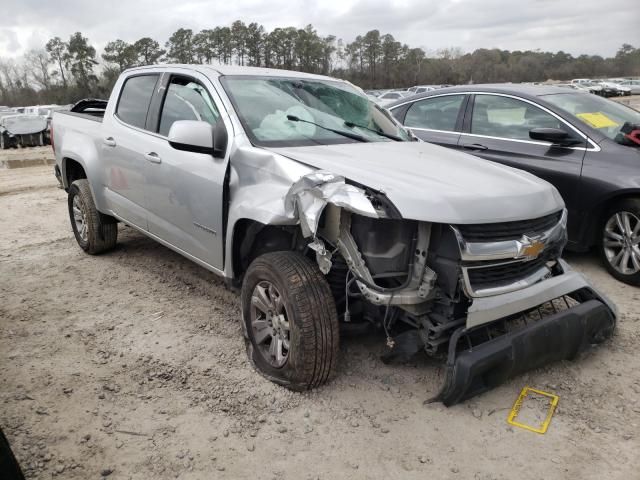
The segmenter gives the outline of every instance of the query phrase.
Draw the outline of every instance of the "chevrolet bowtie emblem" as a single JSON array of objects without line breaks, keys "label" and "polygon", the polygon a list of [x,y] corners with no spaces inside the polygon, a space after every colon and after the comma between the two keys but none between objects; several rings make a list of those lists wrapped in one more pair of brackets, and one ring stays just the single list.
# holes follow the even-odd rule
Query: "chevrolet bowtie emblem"
[{"label": "chevrolet bowtie emblem", "polygon": [[522,256],[530,258],[535,258],[545,249],[545,244],[541,241],[534,239],[529,239],[528,237],[524,237],[531,243],[522,247],[521,254]]}]

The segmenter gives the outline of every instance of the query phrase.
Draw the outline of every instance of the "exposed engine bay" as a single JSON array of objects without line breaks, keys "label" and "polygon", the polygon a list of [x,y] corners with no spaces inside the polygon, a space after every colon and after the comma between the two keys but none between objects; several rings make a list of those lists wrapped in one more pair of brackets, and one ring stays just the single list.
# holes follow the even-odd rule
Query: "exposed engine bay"
[{"label": "exposed engine bay", "polygon": [[[541,339],[553,332],[563,339],[547,360],[571,358],[589,344],[599,343],[610,336],[615,324],[613,309],[559,259],[566,241],[566,209],[536,219],[480,225],[454,225],[404,220],[380,194],[375,195],[330,176],[330,187],[305,179],[311,189],[304,190],[294,187],[297,211],[320,269],[326,276],[334,296],[341,324],[346,330],[369,326],[384,331],[387,349],[382,361],[404,360],[424,350],[428,355],[447,359],[446,381],[442,390],[434,399],[449,405],[493,387],[512,375],[530,368],[541,360],[532,353],[545,348]],[[326,192],[339,192],[340,201],[335,203]],[[564,319],[576,317],[578,324],[566,327]],[[348,196],[357,198],[357,208],[349,208]],[[524,350],[514,347],[514,341],[529,344]],[[539,288],[550,281],[555,288]],[[588,311],[576,316],[575,309]]]}]

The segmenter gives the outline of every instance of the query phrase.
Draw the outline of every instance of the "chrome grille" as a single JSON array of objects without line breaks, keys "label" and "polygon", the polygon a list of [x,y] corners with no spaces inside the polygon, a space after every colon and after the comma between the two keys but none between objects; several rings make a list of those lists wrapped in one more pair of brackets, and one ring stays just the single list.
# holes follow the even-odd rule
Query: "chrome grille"
[{"label": "chrome grille", "polygon": [[540,257],[530,261],[518,261],[467,268],[467,272],[470,283],[474,290],[480,290],[493,287],[499,285],[511,283],[527,277],[533,274],[545,266],[547,259],[544,257]]},{"label": "chrome grille", "polygon": [[478,242],[476,243],[515,240],[520,239],[523,234],[530,235],[540,234],[554,227],[560,220],[562,216],[562,210],[552,214],[534,219],[519,221],[494,223],[459,225],[454,226],[456,227],[466,242]]}]

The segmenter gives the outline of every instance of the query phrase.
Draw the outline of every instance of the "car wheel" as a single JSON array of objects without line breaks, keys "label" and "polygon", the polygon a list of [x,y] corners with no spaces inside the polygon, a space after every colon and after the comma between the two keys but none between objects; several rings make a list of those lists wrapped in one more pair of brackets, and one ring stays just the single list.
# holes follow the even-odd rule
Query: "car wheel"
[{"label": "car wheel", "polygon": [[68,210],[73,231],[78,244],[86,252],[93,255],[109,250],[115,246],[117,239],[117,222],[112,217],[102,214],[96,210],[88,180],[82,179],[73,182],[69,188],[68,195]]},{"label": "car wheel", "polygon": [[633,285],[640,286],[640,199],[627,199],[618,203],[605,214],[601,232],[600,254],[607,269],[614,277],[623,282]]},{"label": "car wheel", "polygon": [[0,133],[0,149],[3,150],[8,149],[8,143],[3,133]]},{"label": "car wheel", "polygon": [[319,386],[328,380],[337,362],[339,343],[338,319],[333,298],[328,284],[316,265],[300,254],[293,252],[275,252],[262,255],[251,263],[244,278],[241,295],[243,322],[249,358],[257,370],[268,379],[293,390],[305,390]]}]

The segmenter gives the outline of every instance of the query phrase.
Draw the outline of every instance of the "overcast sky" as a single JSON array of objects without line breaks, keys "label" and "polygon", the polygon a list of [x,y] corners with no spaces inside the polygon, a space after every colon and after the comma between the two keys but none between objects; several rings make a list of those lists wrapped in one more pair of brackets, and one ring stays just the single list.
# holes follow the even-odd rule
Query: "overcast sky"
[{"label": "overcast sky", "polygon": [[261,23],[268,30],[281,26],[302,27],[311,22],[321,36],[333,34],[347,42],[371,29],[379,29],[381,33],[392,33],[399,41],[433,52],[443,47],[458,46],[467,52],[478,48],[533,49],[612,56],[623,42],[640,48],[640,0],[577,0],[356,0],[230,0],[225,2],[200,0],[0,0],[0,57],[17,57],[32,48],[41,48],[50,37],[59,36],[66,40],[74,31],[81,31],[100,52],[107,42],[119,38],[130,42],[145,36],[152,37],[163,44],[171,33],[181,26],[196,30],[229,24],[235,20]]}]

